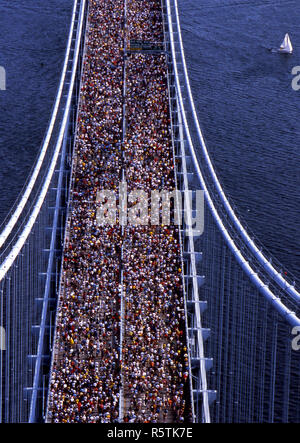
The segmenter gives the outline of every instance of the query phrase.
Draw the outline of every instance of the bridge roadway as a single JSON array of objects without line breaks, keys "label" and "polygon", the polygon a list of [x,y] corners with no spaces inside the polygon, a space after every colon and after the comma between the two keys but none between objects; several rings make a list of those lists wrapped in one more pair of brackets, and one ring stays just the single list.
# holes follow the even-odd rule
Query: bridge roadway
[{"label": "bridge roadway", "polygon": [[[84,65],[73,171],[72,210],[65,246],[63,274],[57,316],[53,365],[47,414],[47,421],[62,422],[84,421],[99,422],[121,421],[130,422],[178,422],[191,420],[191,407],[185,322],[179,231],[174,225],[130,225],[119,216],[115,225],[98,224],[99,209],[104,202],[98,199],[98,189],[118,188],[117,184],[126,179],[128,193],[135,190],[173,190],[175,186],[174,163],[172,147],[166,57],[163,53],[125,51],[131,40],[141,38],[149,42],[163,39],[161,1],[154,0],[146,4],[138,0],[119,0],[108,5],[104,0],[96,0],[90,4],[88,39]],[[129,212],[138,203],[136,197],[129,204]],[[111,209],[106,206],[104,217]],[[141,216],[137,209],[134,216]]]}]

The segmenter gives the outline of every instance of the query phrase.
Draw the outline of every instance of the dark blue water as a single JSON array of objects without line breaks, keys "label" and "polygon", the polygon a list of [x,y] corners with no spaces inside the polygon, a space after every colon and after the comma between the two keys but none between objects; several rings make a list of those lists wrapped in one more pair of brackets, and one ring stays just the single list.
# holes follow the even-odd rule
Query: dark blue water
[{"label": "dark blue water", "polygon": [[0,199],[0,222],[3,220],[20,192],[37,156],[50,116],[62,67],[71,17],[73,0],[0,0],[0,65],[6,69],[7,79],[6,91],[0,91],[0,184],[1,188]]},{"label": "dark blue water", "polygon": [[[184,42],[193,91],[204,136],[218,174],[228,195],[232,197],[249,226],[268,250],[283,263],[284,267],[300,277],[299,263],[300,251],[299,228],[300,200],[300,91],[296,92],[291,88],[292,67],[300,64],[300,0],[287,1],[279,0],[179,0]],[[268,52],[265,48],[280,46],[286,31],[290,34],[295,53],[290,57]]]},{"label": "dark blue water", "polygon": [[[243,217],[268,250],[282,262],[284,266],[300,278],[299,255],[300,161],[299,157],[300,141],[300,93],[291,89],[291,70],[294,65],[300,65],[300,4],[298,0],[289,1],[235,0],[179,0],[187,59],[202,129],[219,176],[227,192],[237,204]],[[0,186],[0,222],[4,218],[20,191],[37,155],[49,118],[61,70],[72,9],[73,0],[0,0],[0,64],[7,70],[7,91],[0,91]],[[280,45],[286,31],[290,34],[295,51],[292,57],[269,53],[265,48]]]}]

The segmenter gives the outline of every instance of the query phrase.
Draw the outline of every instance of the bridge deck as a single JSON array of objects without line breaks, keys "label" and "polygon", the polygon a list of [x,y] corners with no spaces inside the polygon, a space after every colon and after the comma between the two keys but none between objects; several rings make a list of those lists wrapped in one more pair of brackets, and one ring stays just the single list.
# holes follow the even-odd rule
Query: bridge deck
[{"label": "bridge deck", "polygon": [[[139,223],[141,212],[133,208],[141,197],[134,196],[128,204],[128,215],[135,216],[135,222],[120,226],[121,218],[108,222],[114,202],[99,195],[100,190],[117,191],[121,181],[126,181],[128,193],[135,191],[163,190],[172,191],[175,187],[174,163],[171,139],[170,111],[168,105],[167,64],[165,54],[146,52],[126,53],[128,40],[163,41],[161,1],[118,0],[109,4],[103,0],[98,0],[90,4],[88,41],[84,65],[73,176],[72,210],[64,255],[64,268],[57,316],[54,363],[52,372],[47,420],[57,422],[108,422],[113,421],[146,422],[178,422],[190,420],[189,386],[179,233],[178,227]],[[116,203],[123,205],[119,196]]]}]

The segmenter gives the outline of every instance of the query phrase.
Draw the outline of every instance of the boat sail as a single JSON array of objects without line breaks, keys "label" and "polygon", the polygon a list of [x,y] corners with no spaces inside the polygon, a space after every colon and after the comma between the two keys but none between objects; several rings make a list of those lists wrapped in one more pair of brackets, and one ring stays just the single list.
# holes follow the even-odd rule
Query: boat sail
[{"label": "boat sail", "polygon": [[293,49],[290,38],[288,34],[286,34],[282,43],[279,49],[279,52],[287,53],[291,54],[293,51]]}]

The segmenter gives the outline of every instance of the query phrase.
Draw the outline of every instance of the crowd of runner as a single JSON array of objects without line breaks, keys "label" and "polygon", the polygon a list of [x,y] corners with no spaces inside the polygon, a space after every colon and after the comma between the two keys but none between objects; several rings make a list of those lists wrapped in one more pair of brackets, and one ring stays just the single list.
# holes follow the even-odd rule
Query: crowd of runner
[{"label": "crowd of runner", "polygon": [[[163,422],[168,418],[183,422],[186,413],[185,384],[188,377],[188,358],[187,351],[183,344],[185,340],[184,310],[180,253],[178,230],[174,225],[162,226],[128,226],[125,233],[124,254],[124,282],[126,286],[126,335],[126,341],[123,349],[126,398],[130,399],[125,419],[142,422],[149,421]],[[166,63],[165,55],[136,54],[131,56],[127,63],[127,104],[128,126],[125,145],[126,173],[128,188],[166,190],[170,191],[174,189],[173,151],[171,145]]]},{"label": "crowd of runner", "polygon": [[[56,324],[55,349],[48,404],[48,420],[54,422],[139,422],[190,421],[188,355],[186,345],[182,276],[178,228],[173,225],[141,226],[99,225],[97,218],[97,196],[100,189],[109,189],[117,193],[120,181],[125,178],[129,192],[134,189],[174,190],[174,173],[169,114],[166,55],[131,54],[124,57],[124,42],[133,39],[151,40],[162,39],[161,4],[160,0],[127,0],[127,28],[124,19],[124,0],[91,0],[89,5],[88,40],[86,46],[72,178],[73,182],[71,211],[65,248],[62,281]],[[120,353],[120,320],[122,314],[124,322],[122,357]],[[126,133],[123,124],[123,117],[126,117]]]}]

